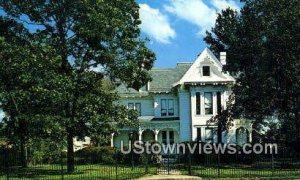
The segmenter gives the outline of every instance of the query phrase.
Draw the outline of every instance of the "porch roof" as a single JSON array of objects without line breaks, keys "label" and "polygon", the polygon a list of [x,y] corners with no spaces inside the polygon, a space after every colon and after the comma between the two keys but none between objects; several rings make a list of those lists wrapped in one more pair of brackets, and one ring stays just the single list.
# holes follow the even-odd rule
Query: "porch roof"
[{"label": "porch roof", "polygon": [[146,116],[141,116],[137,119],[139,119],[139,122],[143,123],[144,122],[152,122],[167,121],[174,121],[179,120],[179,117],[162,117]]}]

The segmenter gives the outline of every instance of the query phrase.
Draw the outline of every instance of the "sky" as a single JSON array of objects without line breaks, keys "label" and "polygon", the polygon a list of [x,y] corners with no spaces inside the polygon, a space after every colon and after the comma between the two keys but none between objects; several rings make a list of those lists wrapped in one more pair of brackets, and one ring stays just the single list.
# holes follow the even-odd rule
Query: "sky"
[{"label": "sky", "polygon": [[[140,26],[143,38],[147,37],[150,41],[146,44],[156,55],[156,59],[154,67],[158,68],[175,67],[177,62],[193,62],[200,53],[205,49],[206,45],[203,39],[205,35],[205,31],[210,29],[214,26],[217,13],[230,6],[233,9],[239,10],[241,6],[240,0],[136,0],[140,7],[140,18],[142,22]],[[30,29],[35,29],[40,28],[31,26]],[[0,16],[3,12],[0,8]]]},{"label": "sky", "polygon": [[[227,7],[238,10],[241,6],[239,0],[136,0],[140,7],[140,18],[142,22],[140,26],[142,34],[142,37],[146,37],[150,40],[147,45],[156,55],[156,60],[154,66],[155,68],[175,67],[177,62],[192,62],[196,59],[197,55],[203,51],[206,45],[203,39],[206,30],[210,30],[214,25],[216,17],[218,12]],[[3,113],[0,109],[0,119],[2,119]],[[0,16],[4,12],[0,9]]]},{"label": "sky", "polygon": [[227,7],[231,7],[233,9],[239,10],[241,3],[237,0],[136,0],[140,7],[140,18],[142,22],[140,26],[142,33],[142,37],[146,37],[150,39],[147,45],[156,55],[156,59],[154,67],[164,68],[167,67],[175,67],[177,62],[192,62],[196,59],[197,55],[203,51],[206,45],[203,39],[205,35],[205,31],[210,29],[214,26],[216,17],[218,12]]}]

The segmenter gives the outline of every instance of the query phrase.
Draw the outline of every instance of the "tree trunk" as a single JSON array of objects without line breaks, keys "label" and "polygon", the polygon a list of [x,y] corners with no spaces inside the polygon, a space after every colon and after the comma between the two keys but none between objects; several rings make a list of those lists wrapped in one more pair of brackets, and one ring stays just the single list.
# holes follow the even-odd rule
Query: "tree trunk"
[{"label": "tree trunk", "polygon": [[296,116],[297,120],[296,118],[296,132],[297,134],[296,133],[296,138],[299,149],[300,149],[300,121],[299,117]]},{"label": "tree trunk", "polygon": [[[222,123],[218,122],[217,135],[218,140],[218,144],[221,144],[222,142],[222,129],[221,124]],[[220,121],[219,119],[218,121]]]},{"label": "tree trunk", "polygon": [[296,144],[295,142],[296,146],[296,148],[299,152],[300,148],[300,111],[299,113],[300,109],[299,107],[300,105],[296,105],[297,109],[296,107],[294,111],[295,118],[294,123],[295,121],[296,139]]},{"label": "tree trunk", "polygon": [[68,173],[74,172],[75,167],[74,156],[74,152],[73,137],[72,133],[68,133],[67,140],[67,169]]},{"label": "tree trunk", "polygon": [[21,166],[24,168],[28,167],[27,166],[27,160],[25,146],[25,140],[22,136],[20,139],[20,154]]}]

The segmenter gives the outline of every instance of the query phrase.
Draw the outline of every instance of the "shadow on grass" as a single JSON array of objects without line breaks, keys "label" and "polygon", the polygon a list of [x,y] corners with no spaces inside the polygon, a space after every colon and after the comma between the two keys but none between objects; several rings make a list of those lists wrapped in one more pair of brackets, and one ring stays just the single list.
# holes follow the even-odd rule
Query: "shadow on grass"
[{"label": "shadow on grass", "polygon": [[117,172],[115,170],[115,166],[94,165],[90,166],[79,166],[75,167],[75,171],[71,173],[68,173],[64,166],[63,172],[60,165],[44,165],[44,166],[40,166],[24,168],[18,167],[10,167],[8,171],[0,170],[0,178],[6,176],[8,172],[9,178],[33,179],[58,179],[62,176],[66,177],[66,179],[82,179],[84,176],[84,179],[89,178],[96,178],[115,179],[116,173],[119,179],[137,178],[143,176],[145,172],[143,168],[134,168],[132,171],[130,167],[118,167]]},{"label": "shadow on grass", "polygon": [[50,169],[52,168],[47,169],[39,167],[30,167],[26,168],[16,167],[10,167],[8,170],[4,171],[1,172],[1,174],[5,175],[9,174],[9,177],[14,178],[37,178],[45,176],[61,176],[61,172],[62,173],[60,169]]}]

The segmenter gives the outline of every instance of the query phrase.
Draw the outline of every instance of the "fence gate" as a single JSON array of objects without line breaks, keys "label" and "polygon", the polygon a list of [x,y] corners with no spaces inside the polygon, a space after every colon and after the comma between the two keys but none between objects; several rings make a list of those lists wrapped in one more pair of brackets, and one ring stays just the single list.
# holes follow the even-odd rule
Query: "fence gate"
[{"label": "fence gate", "polygon": [[179,155],[161,155],[161,158],[160,163],[157,169],[158,174],[164,174],[168,175],[175,174],[180,174],[180,166],[181,166],[179,162]]}]

